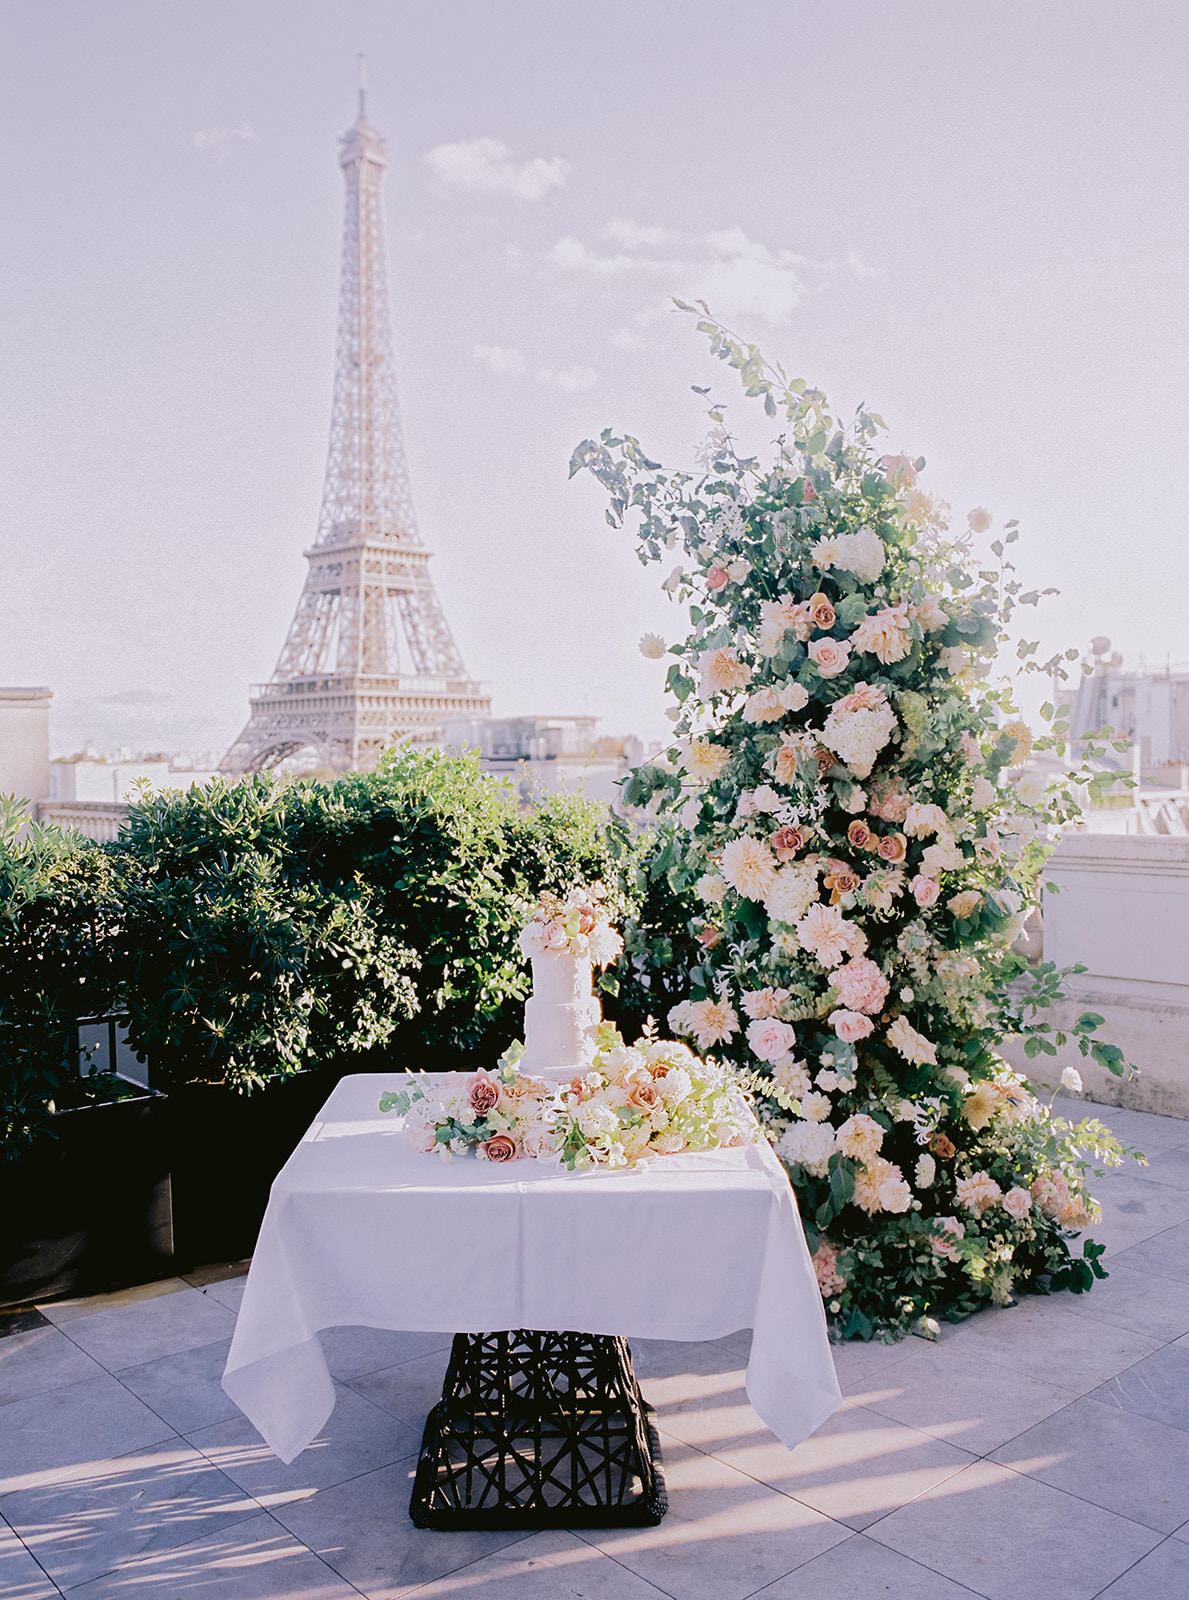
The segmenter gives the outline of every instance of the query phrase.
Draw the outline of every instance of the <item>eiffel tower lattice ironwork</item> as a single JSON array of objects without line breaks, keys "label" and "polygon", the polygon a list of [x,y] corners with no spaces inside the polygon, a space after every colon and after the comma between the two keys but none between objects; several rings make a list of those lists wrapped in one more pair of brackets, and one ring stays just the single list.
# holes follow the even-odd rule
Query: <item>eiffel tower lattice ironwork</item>
[{"label": "eiffel tower lattice ironwork", "polygon": [[[222,762],[224,772],[239,773],[274,767],[301,751],[313,751],[316,762],[337,771],[372,769],[384,749],[406,739],[433,740],[447,720],[488,715],[491,703],[479,684],[468,677],[429,573],[430,552],[420,541],[412,503],[396,393],[381,190],[386,161],[383,140],[366,119],[366,91],[361,81],[358,119],[341,141],[339,160],[346,181],[346,209],[333,403],[327,468],[316,541],[305,553],[310,564],[302,594],[272,678],[250,692],[250,719]],[[399,646],[402,634],[411,670],[402,671]]]}]

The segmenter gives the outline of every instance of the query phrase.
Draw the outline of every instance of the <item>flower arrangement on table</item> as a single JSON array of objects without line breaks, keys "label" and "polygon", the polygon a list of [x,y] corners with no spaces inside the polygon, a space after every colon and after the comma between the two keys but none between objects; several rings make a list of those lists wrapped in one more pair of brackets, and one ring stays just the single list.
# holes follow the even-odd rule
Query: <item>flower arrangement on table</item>
[{"label": "flower arrangement on table", "polygon": [[522,953],[529,958],[549,953],[567,953],[580,958],[588,957],[595,967],[604,967],[617,960],[623,949],[622,938],[613,926],[605,902],[606,891],[601,883],[588,886],[575,885],[562,897],[546,890],[541,896],[531,918],[521,932],[519,940]]},{"label": "flower arrangement on table", "polygon": [[685,1045],[645,1035],[629,1046],[610,1023],[599,1028],[599,1047],[588,1069],[565,1084],[554,1084],[516,1069],[516,1046],[504,1055],[495,1073],[406,1074],[405,1087],[383,1094],[379,1109],[403,1115],[405,1136],[416,1149],[448,1158],[473,1151],[478,1159],[503,1162],[525,1157],[575,1170],[628,1168],[647,1158],[754,1143],[760,1132],[749,1103],[748,1080],[716,1062],[699,1059]]}]

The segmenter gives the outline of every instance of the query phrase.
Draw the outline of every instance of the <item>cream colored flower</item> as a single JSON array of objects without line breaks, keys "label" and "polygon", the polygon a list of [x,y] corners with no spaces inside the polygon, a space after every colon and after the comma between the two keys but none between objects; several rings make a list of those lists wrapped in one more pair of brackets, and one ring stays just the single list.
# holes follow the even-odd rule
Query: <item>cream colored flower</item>
[{"label": "cream colored flower", "polygon": [[1000,1095],[992,1083],[984,1080],[976,1084],[967,1095],[962,1106],[962,1116],[974,1131],[980,1130],[990,1122],[1001,1104]]},{"label": "cream colored flower", "polygon": [[916,1163],[914,1178],[917,1187],[922,1189],[930,1187],[934,1181],[936,1174],[936,1162],[933,1156],[926,1152],[919,1156]]},{"label": "cream colored flower", "polygon": [[778,1016],[783,1002],[788,999],[788,989],[765,987],[759,990],[744,992],[741,998],[742,1008],[751,1020],[757,1020]]},{"label": "cream colored flower", "polygon": [[819,1122],[824,1121],[829,1115],[831,1108],[831,1101],[826,1094],[816,1091],[810,1091],[800,1096],[801,1116],[809,1120]]},{"label": "cream colored flower", "polygon": [[796,926],[797,935],[802,948],[815,956],[822,965],[828,968],[836,967],[852,947],[852,935],[856,930],[856,925],[847,921],[838,906],[827,906],[819,903],[810,906],[804,917],[799,920]]},{"label": "cream colored flower", "polygon": [[1044,799],[1048,785],[1043,774],[1036,772],[1025,772],[1016,780],[1015,787],[1017,796],[1021,804],[1030,807],[1038,806]]},{"label": "cream colored flower", "polygon": [[942,808],[934,804],[909,803],[903,826],[906,833],[915,838],[922,838],[932,834],[948,834],[950,830],[949,818]]},{"label": "cream colored flower", "polygon": [[753,693],[749,698],[743,710],[744,721],[754,724],[763,724],[781,720],[787,712],[780,693],[771,687],[764,687]]},{"label": "cream colored flower", "polygon": [[791,924],[799,923],[816,898],[818,891],[817,878],[814,869],[803,866],[785,866],[778,870],[765,896],[764,903],[769,916],[776,922]]},{"label": "cream colored flower", "polygon": [[947,908],[956,919],[961,920],[969,919],[978,908],[981,903],[982,897],[978,891],[968,889],[954,894],[947,903]]},{"label": "cream colored flower", "polygon": [[638,647],[641,655],[648,659],[656,660],[662,658],[666,651],[666,643],[662,636],[654,633],[646,633],[641,636]]},{"label": "cream colored flower", "polygon": [[795,712],[804,708],[808,703],[809,697],[808,690],[800,682],[793,681],[785,686],[780,692],[781,703],[786,711]]},{"label": "cream colored flower", "polygon": [[992,516],[985,508],[977,507],[967,512],[967,523],[972,532],[976,534],[982,534],[988,531],[992,524]]},{"label": "cream colored flower", "polygon": [[887,1041],[905,1060],[914,1065],[929,1064],[936,1064],[936,1048],[934,1044],[914,1029],[902,1014],[897,1017],[888,1029],[886,1035]]},{"label": "cream colored flower", "polygon": [[720,874],[706,874],[699,878],[696,887],[699,896],[705,903],[715,905],[722,903],[728,886],[725,879]]},{"label": "cream colored flower", "polygon": [[811,1086],[810,1076],[803,1062],[788,1059],[776,1062],[772,1068],[772,1080],[786,1093],[798,1099],[808,1092]]},{"label": "cream colored flower", "polygon": [[971,1176],[958,1179],[955,1185],[955,1194],[959,1205],[981,1217],[984,1212],[1003,1198],[1003,1193],[999,1185],[984,1171],[979,1171]]},{"label": "cream colored flower", "polygon": [[740,661],[734,651],[728,648],[721,647],[704,652],[700,658],[701,682],[701,695],[705,699],[746,687],[751,677],[750,669]]},{"label": "cream colored flower", "polygon": [[718,777],[730,758],[730,749],[712,741],[701,739],[692,739],[681,745],[682,757],[686,772],[697,782],[710,782]]},{"label": "cream colored flower", "polygon": [[1011,765],[1020,765],[1027,760],[1032,751],[1033,740],[1031,731],[1027,724],[1019,719],[1004,725],[1000,731],[1000,737],[1007,737],[1013,741],[1014,749],[1011,758]]},{"label": "cream colored flower", "polygon": [[909,607],[909,614],[920,626],[924,633],[940,631],[948,625],[950,619],[938,596],[931,593]]},{"label": "cream colored flower", "polygon": [[727,1000],[704,1000],[687,1002],[684,1016],[685,1026],[683,1030],[693,1034],[699,1049],[708,1050],[720,1043],[728,1042],[739,1029],[739,1018]]},{"label": "cream colored flower", "polygon": [[973,782],[971,794],[971,806],[977,811],[987,810],[995,804],[998,797],[998,791],[995,785],[988,779],[982,776],[977,776]]},{"label": "cream colored flower", "polygon": [[842,1153],[865,1164],[869,1165],[882,1147],[885,1131],[881,1125],[866,1113],[857,1113],[844,1122],[837,1132],[837,1146]]},{"label": "cream colored flower", "polygon": [[1028,1190],[1017,1186],[1009,1190],[1003,1199],[1003,1209],[1017,1221],[1021,1221],[1030,1215],[1032,1208],[1032,1198]]},{"label": "cream colored flower", "polygon": [[745,898],[763,902],[770,890],[776,874],[776,861],[767,843],[745,834],[729,842],[723,849],[721,860],[721,874],[734,889]]}]

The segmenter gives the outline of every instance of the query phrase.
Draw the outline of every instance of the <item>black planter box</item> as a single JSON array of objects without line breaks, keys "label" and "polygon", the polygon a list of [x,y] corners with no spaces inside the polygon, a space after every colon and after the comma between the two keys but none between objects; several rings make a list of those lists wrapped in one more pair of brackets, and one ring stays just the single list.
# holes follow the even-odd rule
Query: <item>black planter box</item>
[{"label": "black planter box", "polygon": [[165,1097],[148,1095],[60,1112],[53,1121],[54,1135],[17,1161],[0,1163],[0,1307],[70,1295],[96,1293],[158,1278],[173,1270],[170,1164],[165,1129]]},{"label": "black planter box", "polygon": [[343,1072],[358,1069],[353,1065],[334,1071],[307,1072],[272,1082],[247,1097],[216,1085],[183,1085],[173,1090],[59,1113],[53,1120],[54,1133],[25,1157],[0,1165],[0,1307],[129,1287],[207,1264],[242,1259],[252,1253],[274,1179]]},{"label": "black planter box", "polygon": [[309,1126],[342,1072],[311,1071],[271,1082],[249,1095],[240,1095],[218,1086],[189,1084],[170,1091],[167,1108],[172,1179],[174,1248],[179,1271],[204,1263],[237,1260],[252,1254],[273,1180]]}]

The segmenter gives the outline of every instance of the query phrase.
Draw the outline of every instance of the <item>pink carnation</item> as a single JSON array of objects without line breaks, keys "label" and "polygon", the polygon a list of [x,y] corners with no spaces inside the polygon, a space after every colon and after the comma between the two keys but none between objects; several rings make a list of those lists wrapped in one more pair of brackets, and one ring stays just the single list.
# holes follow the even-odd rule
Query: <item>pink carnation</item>
[{"label": "pink carnation", "polygon": [[876,1015],[884,1007],[889,991],[889,982],[875,962],[864,956],[848,961],[834,971],[832,983],[838,992],[843,1006],[850,1010]]}]

